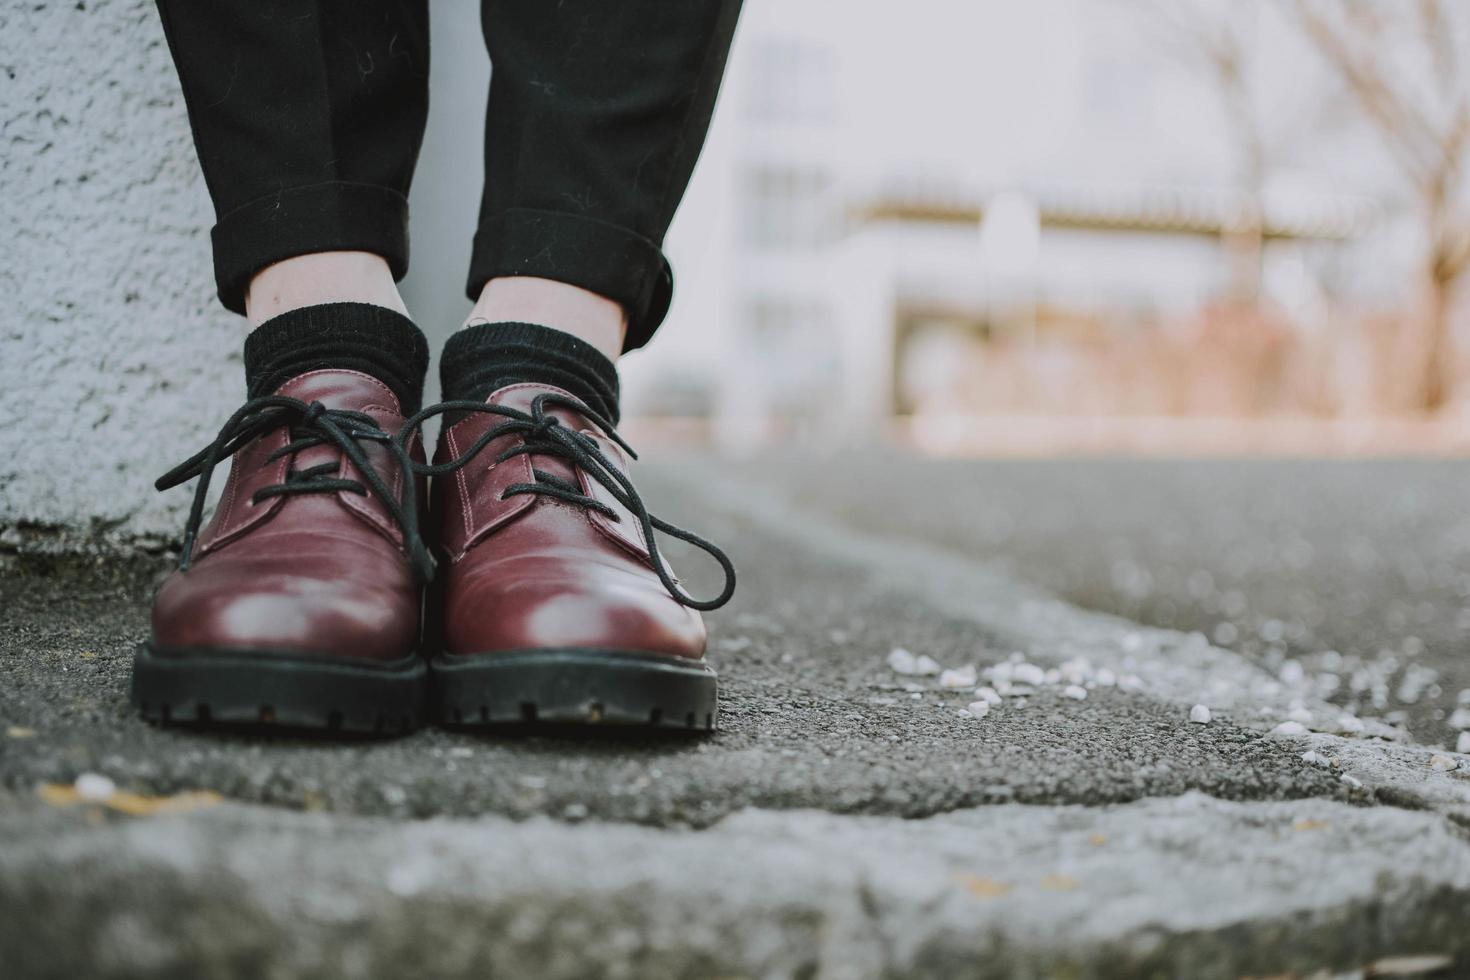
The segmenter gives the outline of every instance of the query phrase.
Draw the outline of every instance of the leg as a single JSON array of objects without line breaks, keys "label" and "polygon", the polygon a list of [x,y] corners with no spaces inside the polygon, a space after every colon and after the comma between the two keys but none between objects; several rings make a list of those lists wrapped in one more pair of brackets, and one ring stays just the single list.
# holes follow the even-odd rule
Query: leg
[{"label": "leg", "polygon": [[[723,605],[734,589],[734,570],[718,547],[651,517],[630,481],[616,435],[618,378],[612,358],[647,341],[668,309],[673,278],[660,246],[704,139],[737,15],[737,0],[560,0],[486,0],[483,17],[492,63],[484,196],[468,288],[477,305],[469,326],[451,338],[441,363],[448,415],[437,458],[433,503],[444,573],[431,592],[444,635],[433,665],[435,709],[442,720],[463,724],[529,721],[620,723],[709,732],[716,723],[716,675],[703,658],[707,637],[699,611]],[[713,598],[697,599],[674,579],[659,551],[656,529],[703,547],[725,570],[725,587]]]},{"label": "leg", "polygon": [[[170,722],[304,726],[349,731],[403,731],[416,724],[426,670],[419,653],[421,581],[430,568],[419,534],[414,461],[423,457],[415,441],[391,442],[420,404],[428,343],[402,312],[393,279],[407,269],[406,198],[426,110],[426,0],[160,0],[160,11],[179,72],[203,170],[219,218],[213,236],[219,297],[230,310],[248,314],[255,326],[244,348],[248,401],[226,423],[214,443],[159,480],[161,490],[198,478],[179,565],[154,598],[151,636],[134,658],[133,696],[145,717]],[[228,456],[231,462],[228,486],[208,524],[202,518],[211,472]]]},{"label": "leg", "polygon": [[[738,14],[739,0],[623,0],[569,0],[554,5],[533,0],[485,0],[482,23],[493,66],[486,135],[486,181],[468,286],[469,297],[479,303],[471,319],[532,321],[561,329],[593,329],[585,339],[612,355],[645,345],[669,308],[673,275],[660,247],[704,141]],[[547,285],[548,279],[577,288],[563,291]]]},{"label": "leg", "polygon": [[426,118],[428,61],[427,0],[210,0],[159,0],[160,15],[179,72],[200,161],[218,219],[212,235],[219,299],[232,311],[249,314],[254,324],[296,307],[332,301],[366,302],[403,311],[393,280],[404,276],[408,263],[407,194]]}]

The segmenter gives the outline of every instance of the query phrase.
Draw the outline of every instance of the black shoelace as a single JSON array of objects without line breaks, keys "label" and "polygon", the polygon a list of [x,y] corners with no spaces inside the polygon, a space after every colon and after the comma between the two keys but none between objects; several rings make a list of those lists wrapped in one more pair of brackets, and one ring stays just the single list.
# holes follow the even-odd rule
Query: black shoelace
[{"label": "black shoelace", "polygon": [[[307,403],[287,396],[273,395],[250,399],[230,417],[212,443],[159,478],[154,485],[160,492],[199,476],[185,531],[180,568],[187,571],[201,523],[209,485],[216,466],[263,433],[288,425],[290,441],[267,456],[268,463],[323,444],[335,447],[354,464],[365,482],[339,477],[341,461],[325,462],[298,470],[288,467],[286,482],[262,487],[250,497],[253,504],[273,497],[345,491],[378,497],[402,531],[411,565],[421,583],[432,579],[434,564],[419,533],[414,464],[406,450],[407,439],[395,440],[365,413],[327,408],[319,402]],[[402,496],[396,498],[367,457],[359,441],[380,443],[388,450],[404,476]]]},{"label": "black shoelace", "polygon": [[[416,471],[429,476],[442,476],[466,466],[491,442],[507,434],[520,434],[523,440],[498,454],[496,464],[519,455],[536,455],[565,459],[607,489],[611,496],[631,512],[642,528],[651,566],[670,595],[681,604],[703,612],[726,604],[735,591],[736,575],[732,562],[719,547],[699,536],[652,515],[629,478],[605,455],[593,437],[564,425],[556,416],[546,414],[547,406],[559,406],[573,410],[594,424],[605,436],[636,460],[636,454],[608,421],[577,400],[550,392],[536,396],[529,412],[475,401],[447,401],[424,409],[408,420],[396,438],[401,447],[427,419],[449,412],[490,414],[504,417],[458,457],[438,465],[411,464]],[[695,546],[713,557],[723,569],[725,585],[715,598],[700,600],[683,590],[668,571],[658,549],[655,532],[662,532]],[[614,521],[622,520],[618,512],[601,501],[583,493],[579,485],[533,467],[535,482],[510,484],[503,492],[502,498],[524,494],[546,496],[603,514]]]}]

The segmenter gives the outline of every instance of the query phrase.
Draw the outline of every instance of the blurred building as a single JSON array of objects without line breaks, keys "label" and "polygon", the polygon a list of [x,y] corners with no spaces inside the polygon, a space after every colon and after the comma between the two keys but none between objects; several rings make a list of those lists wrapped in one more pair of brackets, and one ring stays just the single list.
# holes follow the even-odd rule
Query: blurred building
[{"label": "blurred building", "polygon": [[[974,377],[972,355],[990,343],[1146,329],[1235,297],[1243,282],[1296,321],[1311,323],[1332,297],[1386,295],[1406,259],[1368,197],[1385,163],[1347,138],[1326,133],[1309,147],[1303,168],[1279,168],[1257,196],[1242,191],[1229,134],[1208,81],[1161,53],[1123,4],[1046,0],[1024,5],[913,0],[902,11],[832,8],[815,0],[749,0],[714,127],[669,244],[678,277],[670,327],[647,351],[626,361],[627,404],[637,416],[701,416],[718,442],[733,447],[806,434],[863,438],[892,415],[937,407]],[[1282,57],[1278,113],[1288,124],[1301,90],[1314,84],[1300,58]],[[1283,44],[1270,24],[1262,24],[1262,48]]]}]

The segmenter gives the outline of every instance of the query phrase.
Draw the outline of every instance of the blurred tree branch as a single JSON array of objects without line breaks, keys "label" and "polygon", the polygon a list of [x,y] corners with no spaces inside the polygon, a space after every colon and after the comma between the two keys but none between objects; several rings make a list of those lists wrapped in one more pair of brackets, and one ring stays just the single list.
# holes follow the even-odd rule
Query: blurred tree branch
[{"label": "blurred tree branch", "polygon": [[1264,247],[1264,196],[1270,164],[1265,125],[1254,103],[1252,89],[1251,38],[1258,9],[1255,3],[1238,0],[1134,0],[1135,5],[1163,29],[1172,49],[1177,44],[1182,62],[1193,71],[1203,67],[1218,96],[1232,147],[1237,159],[1237,179],[1242,198],[1227,245],[1232,259],[1232,292],[1237,300],[1252,306],[1258,304]]},{"label": "blurred tree branch", "polygon": [[[1417,399],[1420,408],[1436,410],[1449,400],[1454,373],[1451,317],[1457,285],[1470,266],[1470,188],[1465,177],[1470,150],[1470,86],[1465,85],[1466,38],[1456,38],[1457,23],[1446,0],[1388,3],[1366,0],[1288,0],[1296,22],[1347,88],[1414,190],[1425,226],[1426,250],[1423,275],[1426,294],[1416,353]],[[1393,38],[1407,34],[1418,46],[1428,69],[1423,90],[1416,91],[1413,79],[1395,68]]]}]

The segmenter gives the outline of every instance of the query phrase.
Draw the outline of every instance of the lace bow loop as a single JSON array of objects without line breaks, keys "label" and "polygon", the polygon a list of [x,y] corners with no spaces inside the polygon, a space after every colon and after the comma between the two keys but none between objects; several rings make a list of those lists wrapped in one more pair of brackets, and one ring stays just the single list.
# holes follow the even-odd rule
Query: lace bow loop
[{"label": "lace bow loop", "polygon": [[[449,412],[489,414],[504,420],[491,425],[469,448],[453,459],[434,465],[412,464],[417,472],[427,476],[442,476],[465,467],[492,442],[510,433],[521,437],[520,441],[501,452],[495,462],[501,462],[518,455],[537,455],[565,460],[599,484],[639,522],[648,551],[648,563],[672,598],[684,606],[704,612],[725,605],[733,595],[736,583],[735,567],[724,551],[707,539],[652,515],[628,476],[605,453],[594,438],[564,424],[560,418],[547,412],[548,407],[561,407],[580,414],[604,436],[634,459],[638,456],[609,421],[572,397],[548,391],[533,398],[529,412],[507,406],[465,400],[447,401],[424,409],[408,420],[395,439],[402,444],[429,419]],[[683,589],[670,573],[659,550],[656,536],[660,532],[692,544],[716,560],[725,575],[723,589],[711,599],[698,599]],[[510,484],[503,492],[503,497],[525,494],[549,497],[620,520],[618,513],[605,503],[583,493],[581,487],[561,477],[533,468],[534,482]]]}]

